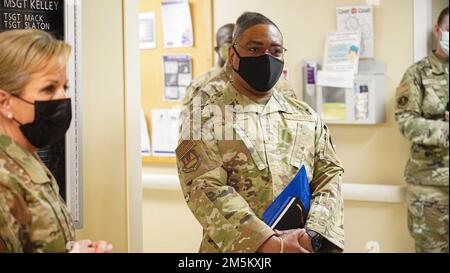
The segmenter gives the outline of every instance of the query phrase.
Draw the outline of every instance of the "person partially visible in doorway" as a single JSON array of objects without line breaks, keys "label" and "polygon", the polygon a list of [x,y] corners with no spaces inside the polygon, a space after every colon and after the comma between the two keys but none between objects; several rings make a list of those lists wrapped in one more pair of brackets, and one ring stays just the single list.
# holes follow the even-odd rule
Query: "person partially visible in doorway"
[{"label": "person partially visible in doorway", "polygon": [[395,117],[401,132],[411,143],[411,155],[406,166],[404,174],[407,185],[408,225],[410,233],[415,240],[416,252],[449,252],[449,120],[448,116],[449,88],[449,13],[448,6],[441,12],[434,29],[434,34],[437,44],[437,49],[421,60],[410,67],[404,75],[402,81],[397,90],[396,100]]}]

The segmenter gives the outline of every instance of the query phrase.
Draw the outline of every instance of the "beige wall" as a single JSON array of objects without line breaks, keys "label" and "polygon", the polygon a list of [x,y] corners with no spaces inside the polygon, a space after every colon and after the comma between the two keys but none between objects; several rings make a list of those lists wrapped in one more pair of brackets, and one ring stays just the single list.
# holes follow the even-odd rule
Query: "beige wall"
[{"label": "beige wall", "polygon": [[144,246],[144,252],[159,253],[193,253],[198,252],[202,234],[202,230],[200,225],[196,220],[190,211],[185,202],[181,191],[161,190],[146,190],[143,196],[144,201],[143,205],[144,217]]},{"label": "beige wall", "polygon": [[[402,176],[404,167],[408,157],[409,143],[399,134],[393,114],[395,90],[404,72],[413,63],[413,0],[381,0],[379,6],[375,6],[374,14],[375,26],[375,58],[386,62],[386,79],[388,86],[386,93],[386,123],[374,126],[330,126],[334,142],[337,146],[338,153],[345,165],[344,181],[356,183],[405,185]],[[288,48],[287,60],[291,81],[298,93],[301,89],[301,62],[305,59],[321,59],[323,54],[325,32],[336,30],[335,7],[340,5],[363,4],[367,1],[343,0],[281,0],[277,2],[270,0],[214,0],[214,23],[216,31],[221,25],[234,21],[243,11],[259,11],[274,20],[282,30],[285,38],[285,47]],[[406,204],[391,204],[345,201],[346,252],[369,252],[371,241],[377,242],[380,252],[411,252],[415,249],[406,227]],[[186,208],[180,192],[160,191],[148,191],[144,192],[144,235],[145,239],[144,250],[154,252],[163,249],[168,252],[173,252],[186,250],[197,251],[200,240],[200,228],[194,217]],[[158,212],[165,215],[160,224],[166,228],[156,228],[151,218]],[[171,235],[176,230],[184,235],[179,241],[173,240]],[[160,170],[168,172],[176,172],[172,166]],[[148,233],[159,233],[160,236]]]},{"label": "beige wall", "polygon": [[436,23],[440,13],[443,9],[449,6],[449,1],[447,0],[432,0],[432,15],[433,25]]},{"label": "beige wall", "polygon": [[89,238],[93,240],[103,239],[113,243],[116,251],[121,252],[127,252],[127,217],[125,144],[124,113],[125,109],[124,92],[122,18],[122,0],[96,0],[94,1],[83,1],[82,15],[83,33],[83,131],[84,202],[84,229],[78,232],[78,238]]}]

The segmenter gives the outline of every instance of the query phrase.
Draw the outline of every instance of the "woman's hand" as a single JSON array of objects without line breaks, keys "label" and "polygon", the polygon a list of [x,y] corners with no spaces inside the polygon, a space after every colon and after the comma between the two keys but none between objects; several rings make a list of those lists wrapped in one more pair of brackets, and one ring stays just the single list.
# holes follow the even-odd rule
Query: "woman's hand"
[{"label": "woman's hand", "polygon": [[96,241],[98,242],[94,242],[92,245],[95,249],[95,253],[111,253],[113,250],[113,245],[105,241]]},{"label": "woman's hand", "polygon": [[105,241],[101,241],[93,242],[90,240],[82,240],[74,243],[74,245],[72,249],[69,253],[110,253],[114,250],[112,244],[108,243]]},{"label": "woman's hand", "polygon": [[89,240],[82,240],[80,241],[74,242],[72,248],[69,252],[70,253],[94,253],[95,251],[95,250],[92,246],[92,242]]}]

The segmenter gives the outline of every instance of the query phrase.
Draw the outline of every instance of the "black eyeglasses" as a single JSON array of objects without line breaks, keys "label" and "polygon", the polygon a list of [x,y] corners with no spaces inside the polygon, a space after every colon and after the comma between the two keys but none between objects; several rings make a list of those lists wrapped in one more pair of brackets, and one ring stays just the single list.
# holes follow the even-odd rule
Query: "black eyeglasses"
[{"label": "black eyeglasses", "polygon": [[281,46],[272,46],[269,48],[265,48],[267,47],[257,45],[247,46],[242,46],[237,43],[233,44],[239,47],[245,49],[247,53],[246,55],[260,56],[268,53],[270,55],[276,58],[282,58],[287,50],[287,49]]}]

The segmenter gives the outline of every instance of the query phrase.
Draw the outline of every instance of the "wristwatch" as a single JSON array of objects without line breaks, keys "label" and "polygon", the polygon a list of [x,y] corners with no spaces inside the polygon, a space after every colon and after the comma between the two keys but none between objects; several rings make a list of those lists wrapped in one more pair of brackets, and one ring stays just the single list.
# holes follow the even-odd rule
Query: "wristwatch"
[{"label": "wristwatch", "polygon": [[318,233],[312,230],[307,230],[306,233],[311,237],[311,241],[312,247],[314,252],[317,252],[322,247],[323,237]]}]

